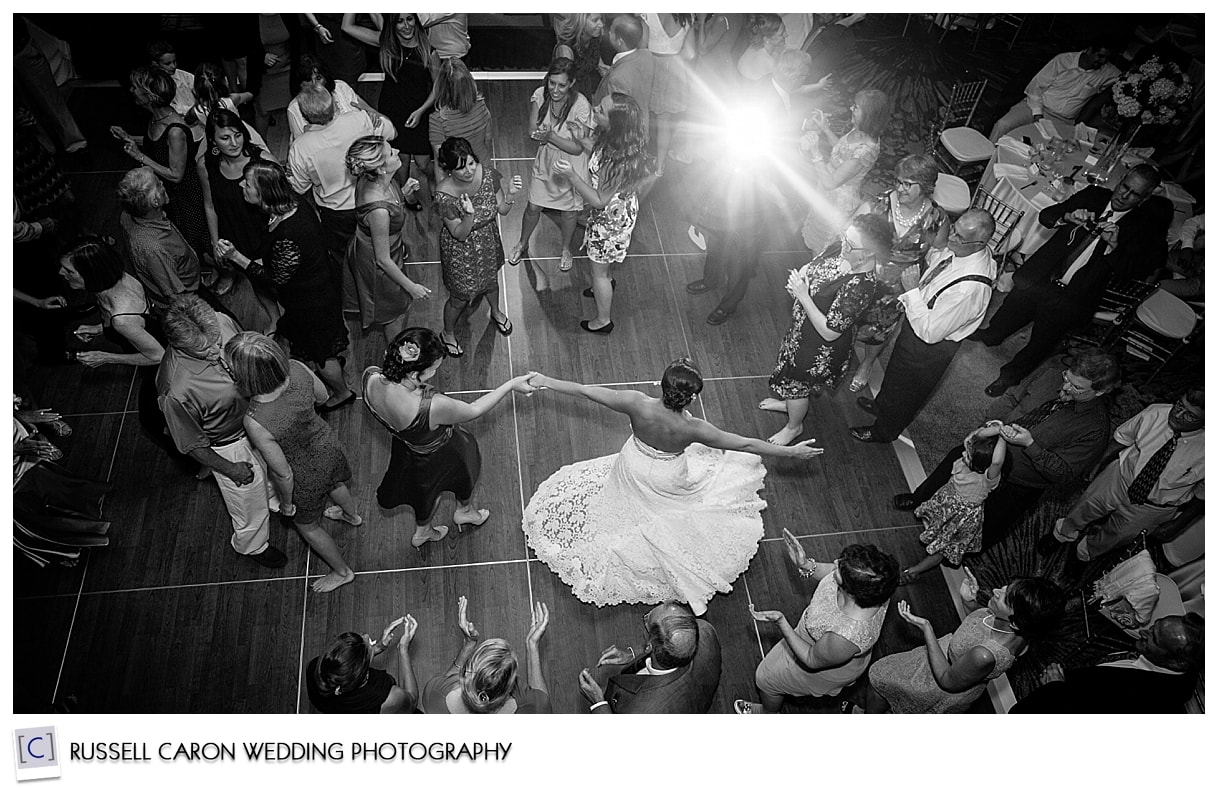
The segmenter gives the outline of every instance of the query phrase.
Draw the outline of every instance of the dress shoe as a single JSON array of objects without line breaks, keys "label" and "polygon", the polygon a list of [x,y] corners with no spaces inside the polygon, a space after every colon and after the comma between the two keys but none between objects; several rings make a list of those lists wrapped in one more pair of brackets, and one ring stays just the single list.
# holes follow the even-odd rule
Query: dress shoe
[{"label": "dress shoe", "polygon": [[733,313],[716,308],[707,317],[706,322],[711,325],[719,325],[725,322],[731,317]]},{"label": "dress shoe", "polygon": [[1001,396],[1014,382],[1000,377],[987,386],[984,391],[987,396],[994,397]]},{"label": "dress shoe", "polygon": [[902,493],[894,496],[892,504],[894,508],[900,511],[912,511],[918,506],[915,496],[911,493]]},{"label": "dress shoe", "polygon": [[865,396],[861,396],[856,399],[856,403],[859,408],[865,412],[872,415],[876,415],[873,398]]},{"label": "dress shoe", "polygon": [[259,564],[268,568],[281,568],[286,565],[287,559],[283,552],[268,544],[262,552],[255,554],[248,554],[247,557]]},{"label": "dress shoe", "polygon": [[608,335],[611,334],[614,328],[614,323],[611,321],[599,328],[590,328],[590,320],[582,320],[579,324],[584,331],[591,333]]},{"label": "dress shoe", "polygon": [[849,431],[851,435],[855,440],[866,443],[889,443],[891,442],[878,437],[870,426],[862,426],[858,427],[851,427]]},{"label": "dress shoe", "polygon": [[687,292],[691,294],[702,294],[708,292],[714,287],[702,279],[688,283],[686,287]]}]

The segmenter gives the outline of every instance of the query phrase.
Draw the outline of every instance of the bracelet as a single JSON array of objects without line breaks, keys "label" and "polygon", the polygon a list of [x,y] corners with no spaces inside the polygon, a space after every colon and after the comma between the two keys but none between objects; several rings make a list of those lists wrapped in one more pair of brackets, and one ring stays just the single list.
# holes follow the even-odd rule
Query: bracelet
[{"label": "bracelet", "polygon": [[319,23],[318,23],[314,25],[314,30],[321,29],[325,29],[323,24]]},{"label": "bracelet", "polygon": [[635,654],[632,647],[628,647],[628,650],[630,654],[630,657],[632,661],[636,659]]},{"label": "bracelet", "polygon": [[802,566],[797,568],[801,577],[806,578],[812,577],[814,573],[814,569],[809,569]]},{"label": "bracelet", "polygon": [[603,700],[593,704],[588,708],[591,713],[601,706],[608,705],[608,701]]}]

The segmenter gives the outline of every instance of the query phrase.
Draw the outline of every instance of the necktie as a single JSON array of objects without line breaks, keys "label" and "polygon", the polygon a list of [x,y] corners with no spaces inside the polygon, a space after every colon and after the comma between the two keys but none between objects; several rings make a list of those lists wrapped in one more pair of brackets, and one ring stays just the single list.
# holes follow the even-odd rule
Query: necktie
[{"label": "necktie", "polygon": [[[1081,226],[1077,226],[1071,231],[1073,235],[1072,244],[1067,253],[1057,267],[1051,281],[1055,282],[1061,279],[1075,262],[1090,246],[1098,238],[1098,234],[1093,234]],[[1111,211],[1106,211],[1096,220],[1096,224],[1106,221],[1111,216]]]},{"label": "necktie", "polygon": [[1019,417],[1014,423],[1030,430],[1044,421],[1064,404],[1061,400],[1055,398],[1042,404],[1036,408]]},{"label": "necktie", "polygon": [[1180,436],[1179,432],[1173,431],[1172,436],[1149,460],[1128,488],[1128,500],[1134,504],[1142,504],[1147,502],[1149,493],[1154,487],[1176,448]]},{"label": "necktie", "polygon": [[924,287],[945,271],[950,266],[954,259],[954,255],[949,254],[925,275],[920,279],[920,287]]}]

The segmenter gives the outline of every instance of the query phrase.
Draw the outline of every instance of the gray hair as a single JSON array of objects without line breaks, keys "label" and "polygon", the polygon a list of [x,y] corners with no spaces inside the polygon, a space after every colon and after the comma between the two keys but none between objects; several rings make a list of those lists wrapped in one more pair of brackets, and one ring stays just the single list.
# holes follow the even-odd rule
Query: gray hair
[{"label": "gray hair", "polygon": [[195,293],[183,293],[173,298],[161,320],[162,329],[167,343],[175,349],[190,351],[202,349],[218,342],[221,336],[219,325],[214,309]]},{"label": "gray hair", "polygon": [[151,168],[144,166],[130,170],[123,176],[116,189],[116,196],[121,208],[129,214],[143,216],[162,206],[155,204],[153,198],[159,178]]},{"label": "gray hair", "polygon": [[334,118],[335,110],[333,95],[325,86],[312,83],[303,86],[297,96],[298,105],[302,115],[307,122],[318,125],[328,124]]}]

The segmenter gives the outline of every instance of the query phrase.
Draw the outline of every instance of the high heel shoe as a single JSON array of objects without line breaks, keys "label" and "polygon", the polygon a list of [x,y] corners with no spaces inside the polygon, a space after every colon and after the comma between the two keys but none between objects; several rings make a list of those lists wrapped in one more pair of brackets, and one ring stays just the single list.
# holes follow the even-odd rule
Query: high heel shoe
[{"label": "high heel shoe", "polygon": [[560,259],[559,272],[569,272],[573,266],[573,254],[568,250],[564,249]]},{"label": "high heel shoe", "polygon": [[523,258],[528,256],[527,244],[517,243],[506,257],[505,261],[511,266],[515,266],[519,264]]},{"label": "high heel shoe", "polygon": [[585,331],[590,333],[610,335],[614,328],[614,324],[611,320],[603,326],[595,329],[590,327],[590,320],[582,320],[579,325]]},{"label": "high heel shoe", "polygon": [[475,519],[462,519],[458,513],[454,513],[453,520],[458,529],[458,533],[462,533],[464,525],[470,525],[476,527],[485,524],[491,515],[490,511],[486,509],[479,509],[477,513],[479,517]]},{"label": "high heel shoe", "polygon": [[421,552],[424,545],[430,542],[441,541],[446,537],[449,531],[449,526],[434,526],[431,528],[433,535],[420,539],[417,533],[411,537],[411,544],[416,550]]}]

